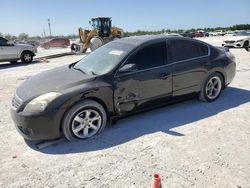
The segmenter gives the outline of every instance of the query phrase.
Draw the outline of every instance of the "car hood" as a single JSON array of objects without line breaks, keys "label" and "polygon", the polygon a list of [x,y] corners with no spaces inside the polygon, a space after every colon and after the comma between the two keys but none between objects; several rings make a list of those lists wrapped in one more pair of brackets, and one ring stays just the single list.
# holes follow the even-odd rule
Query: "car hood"
[{"label": "car hood", "polygon": [[95,79],[95,76],[89,75],[82,72],[78,70],[76,70],[67,65],[62,67],[57,68],[47,71],[41,73],[36,75],[29,78],[18,87],[16,91],[16,95],[21,99],[24,101],[30,100],[36,97],[49,92],[59,92],[65,89],[67,89],[81,84],[91,80]]},{"label": "car hood", "polygon": [[224,40],[226,41],[230,41],[243,40],[248,38],[248,36],[234,36],[230,37]]}]

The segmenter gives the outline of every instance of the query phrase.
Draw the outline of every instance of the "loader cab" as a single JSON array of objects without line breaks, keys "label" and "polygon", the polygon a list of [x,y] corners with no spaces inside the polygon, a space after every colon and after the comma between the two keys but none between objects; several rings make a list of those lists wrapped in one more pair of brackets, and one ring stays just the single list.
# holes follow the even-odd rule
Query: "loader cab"
[{"label": "loader cab", "polygon": [[101,37],[109,37],[111,33],[111,23],[112,21],[110,17],[96,17],[98,18],[93,18],[91,19],[91,23],[93,27],[94,28],[98,30],[98,35]]}]

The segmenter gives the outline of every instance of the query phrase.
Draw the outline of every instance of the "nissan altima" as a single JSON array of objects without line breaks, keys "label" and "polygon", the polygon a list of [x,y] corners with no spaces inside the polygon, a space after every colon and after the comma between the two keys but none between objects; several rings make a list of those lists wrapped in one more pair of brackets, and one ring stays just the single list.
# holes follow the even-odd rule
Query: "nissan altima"
[{"label": "nissan altima", "polygon": [[228,49],[222,47],[218,48],[203,42],[196,40],[182,37],[168,36],[141,36],[139,37],[129,37],[113,41],[99,48],[79,61],[68,65],[44,72],[30,78],[21,84],[17,89],[12,101],[11,110],[11,114],[17,130],[25,139],[38,140],[45,140],[54,139],[64,135],[68,140],[85,139],[93,136],[102,131],[109,122],[128,115],[157,107],[179,98],[184,98],[191,95],[197,96],[201,101],[212,102],[218,98],[225,87],[233,80],[236,70],[236,65],[234,56],[230,53]]}]

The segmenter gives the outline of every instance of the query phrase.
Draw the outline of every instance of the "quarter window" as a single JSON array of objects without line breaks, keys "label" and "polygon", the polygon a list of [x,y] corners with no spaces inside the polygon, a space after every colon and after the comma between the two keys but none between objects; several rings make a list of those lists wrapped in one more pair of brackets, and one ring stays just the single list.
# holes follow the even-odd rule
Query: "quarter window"
[{"label": "quarter window", "polygon": [[200,57],[206,55],[208,55],[208,47],[205,45],[197,42],[181,40],[177,40],[172,42],[171,42],[172,60],[173,62],[180,61],[193,58]]},{"label": "quarter window", "polygon": [[140,50],[133,56],[128,60],[127,64],[136,64],[137,68],[137,70],[143,70],[147,69],[164,65],[166,65],[166,60],[167,62],[166,55],[167,55],[166,48],[166,43],[164,42],[159,42],[161,43],[152,44]]}]

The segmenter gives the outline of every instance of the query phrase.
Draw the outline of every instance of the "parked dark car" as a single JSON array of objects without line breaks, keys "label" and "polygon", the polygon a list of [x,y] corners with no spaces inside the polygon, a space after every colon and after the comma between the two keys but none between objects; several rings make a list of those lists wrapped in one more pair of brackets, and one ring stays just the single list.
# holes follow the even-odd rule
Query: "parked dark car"
[{"label": "parked dark car", "polygon": [[70,40],[66,38],[53,38],[55,39],[50,39],[50,40],[41,44],[41,47],[47,49],[49,49],[51,47],[66,47],[70,46]]},{"label": "parked dark car", "polygon": [[195,32],[186,32],[179,34],[182,35],[184,37],[194,38],[195,36]]},{"label": "parked dark car", "polygon": [[204,32],[198,31],[196,32],[195,33],[195,37],[204,37]]},{"label": "parked dark car", "polygon": [[41,73],[30,78],[17,88],[15,95],[12,101],[11,113],[17,129],[22,134],[24,138],[33,140],[52,139],[56,138],[63,134],[69,140],[88,138],[102,131],[108,122],[133,113],[146,110],[166,104],[174,100],[188,96],[197,96],[203,101],[211,102],[215,100],[219,97],[222,90],[231,82],[235,75],[236,67],[234,56],[226,49],[222,48],[217,48],[203,42],[196,40],[182,37],[164,36],[143,36],[141,37],[129,37],[113,41],[99,48],[82,59],[75,63]]}]

